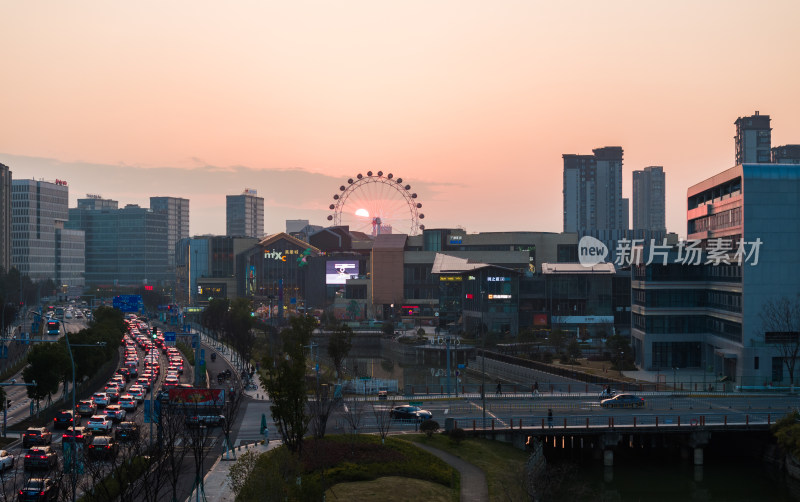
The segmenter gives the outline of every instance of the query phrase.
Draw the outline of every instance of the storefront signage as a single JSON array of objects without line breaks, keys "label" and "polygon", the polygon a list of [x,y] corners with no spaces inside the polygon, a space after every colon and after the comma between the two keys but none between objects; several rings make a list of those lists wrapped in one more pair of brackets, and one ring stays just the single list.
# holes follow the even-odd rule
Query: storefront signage
[{"label": "storefront signage", "polygon": [[287,262],[286,257],[290,255],[298,255],[300,254],[299,250],[293,249],[289,249],[281,251],[276,250],[272,249],[274,250],[264,252],[264,258],[267,259],[274,259],[272,260]]},{"label": "storefront signage", "polygon": [[449,244],[462,244],[463,235],[449,235],[448,238]]},{"label": "storefront signage", "polygon": [[441,281],[462,281],[462,277],[460,276],[440,276],[439,279]]},{"label": "storefront signage", "polygon": [[489,300],[506,299],[511,299],[513,295],[505,294],[489,294],[488,297]]},{"label": "storefront signage", "polygon": [[511,278],[509,277],[487,277],[487,282],[510,282]]}]

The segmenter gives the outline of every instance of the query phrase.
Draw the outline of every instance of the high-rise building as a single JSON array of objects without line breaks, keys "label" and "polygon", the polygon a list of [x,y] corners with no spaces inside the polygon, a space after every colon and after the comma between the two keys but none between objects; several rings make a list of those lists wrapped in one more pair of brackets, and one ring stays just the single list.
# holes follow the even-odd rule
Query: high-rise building
[{"label": "high-rise building", "polygon": [[264,236],[264,199],[258,196],[256,190],[252,189],[245,189],[241,195],[230,195],[226,196],[226,235],[236,237],[251,237],[260,238]]},{"label": "high-rise building", "polygon": [[770,115],[761,115],[757,110],[754,115],[747,117],[739,117],[734,123],[736,127],[735,146],[735,165],[751,163],[770,163],[771,159],[771,138]]},{"label": "high-rise building", "polygon": [[56,230],[63,228],[68,218],[68,187],[66,181],[58,180],[52,182],[23,179],[14,179],[12,183],[12,226],[11,265],[33,280],[57,280],[56,265],[57,248]]},{"label": "high-rise building", "polygon": [[168,267],[170,271],[174,271],[176,262],[175,259],[176,245],[178,241],[189,237],[190,226],[189,225],[189,199],[173,197],[150,197],[150,208],[157,213],[163,213],[167,215],[167,236],[168,258]]},{"label": "high-rise building", "polygon": [[6,273],[11,267],[11,225],[12,207],[11,203],[12,197],[12,173],[7,165],[0,163],[0,268]]},{"label": "high-rise building", "polygon": [[672,251],[665,264],[659,257],[652,264],[634,266],[632,284],[632,342],[637,365],[649,369],[680,367],[710,368],[713,375],[723,374],[737,385],[762,385],[766,382],[787,383],[792,378],[784,368],[781,351],[764,331],[763,307],[770,300],[797,299],[797,285],[800,281],[800,221],[797,217],[797,201],[800,196],[800,165],[766,164],[746,164],[733,167],[690,187],[687,196],[687,241]]},{"label": "high-rise building", "polygon": [[629,200],[622,198],[622,163],[623,151],[622,147],[606,147],[593,150],[594,155],[584,155],[564,154],[563,191],[563,232],[580,232],[599,230],[608,230],[627,231],[629,227]]},{"label": "high-rise building", "polygon": [[173,277],[167,273],[168,250],[167,245],[167,215],[134,205],[128,205],[121,209],[117,209],[117,202],[98,198],[78,199],[78,208],[69,208],[69,220],[66,225],[67,228],[84,230],[86,235],[85,268],[86,284],[98,287],[133,286],[145,284],[152,285],[165,285]]},{"label": "high-rise building", "polygon": [[650,166],[641,170],[633,171],[632,181],[633,207],[633,230],[648,230],[665,232],[665,174],[662,166]]},{"label": "high-rise building", "polygon": [[785,145],[772,148],[772,155],[771,159],[772,163],[781,164],[800,164],[800,145],[794,144],[792,145]]}]

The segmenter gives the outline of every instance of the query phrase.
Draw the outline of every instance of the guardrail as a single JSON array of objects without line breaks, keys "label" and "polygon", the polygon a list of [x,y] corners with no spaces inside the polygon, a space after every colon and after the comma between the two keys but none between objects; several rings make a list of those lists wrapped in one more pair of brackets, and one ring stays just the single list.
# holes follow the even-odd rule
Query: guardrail
[{"label": "guardrail", "polygon": [[[550,421],[547,416],[509,416],[505,417],[493,416],[473,416],[452,418],[452,428],[458,427],[468,431],[500,431],[527,430],[531,432],[545,431],[579,433],[593,433],[624,430],[630,432],[637,430],[643,432],[654,432],[658,431],[675,432],[738,430],[766,430],[783,415],[776,413],[729,414],[718,413],[701,414],[673,413],[669,414],[599,415],[582,415],[556,416]],[[389,428],[390,432],[406,431],[411,430],[417,431],[421,422],[416,420],[393,419]],[[378,424],[361,423],[357,430],[362,433],[379,432]],[[336,419],[332,425],[334,430],[348,431],[351,427],[345,419]],[[433,417],[443,430],[446,426],[444,417]]]}]

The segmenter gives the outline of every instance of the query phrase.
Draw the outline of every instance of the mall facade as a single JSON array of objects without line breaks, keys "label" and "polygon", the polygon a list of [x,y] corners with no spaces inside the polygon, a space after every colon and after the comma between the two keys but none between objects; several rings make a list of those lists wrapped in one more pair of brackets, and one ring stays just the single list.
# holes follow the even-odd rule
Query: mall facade
[{"label": "mall facade", "polygon": [[[601,267],[586,268],[577,264],[577,233],[497,232],[470,234],[462,229],[425,229],[420,235],[384,234],[373,237],[341,227],[328,227],[310,235],[307,242],[285,233],[271,235],[235,254],[228,269],[235,271],[224,288],[220,287],[211,295],[197,295],[194,304],[201,305],[214,297],[251,297],[260,316],[280,321],[294,314],[331,312],[339,319],[351,321],[372,321],[377,327],[384,319],[403,323],[407,326],[429,326],[453,333],[476,333],[482,330],[515,335],[524,330],[562,329],[585,338],[600,333],[628,333],[630,328],[630,270],[617,270],[611,263]],[[177,263],[189,263],[191,246],[179,247],[186,256]],[[201,272],[193,286],[208,285],[210,281]]]}]

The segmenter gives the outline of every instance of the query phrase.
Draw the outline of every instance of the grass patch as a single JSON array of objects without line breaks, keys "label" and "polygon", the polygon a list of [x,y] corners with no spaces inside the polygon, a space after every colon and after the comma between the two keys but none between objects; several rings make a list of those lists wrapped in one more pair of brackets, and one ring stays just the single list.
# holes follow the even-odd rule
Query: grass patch
[{"label": "grass patch", "polygon": [[450,502],[454,500],[452,490],[436,483],[403,477],[389,476],[370,481],[339,483],[326,491],[326,500],[362,501],[407,502],[411,499],[428,502]]},{"label": "grass patch", "polygon": [[[415,479],[440,486],[449,494],[447,501],[457,501],[461,482],[458,472],[443,461],[406,441],[388,437],[382,444],[379,436],[371,435],[329,435],[320,440],[308,439],[303,443],[303,453],[299,458],[290,454],[285,447],[276,448],[260,456],[237,498],[238,501],[263,500],[266,493],[276,495],[275,500],[320,500],[325,489],[331,487],[339,498],[338,484],[373,481],[390,476]],[[394,490],[408,494],[403,484],[395,485]],[[370,500],[348,497],[347,500]],[[296,482],[302,477],[302,485]]]},{"label": "grass patch", "polygon": [[528,455],[524,452],[507,443],[479,438],[466,439],[458,445],[452,442],[448,436],[443,434],[437,434],[429,438],[421,434],[403,435],[403,439],[421,443],[447,452],[464,460],[478,467],[485,473],[487,481],[490,501],[526,500],[520,495],[524,494],[523,474]]}]

